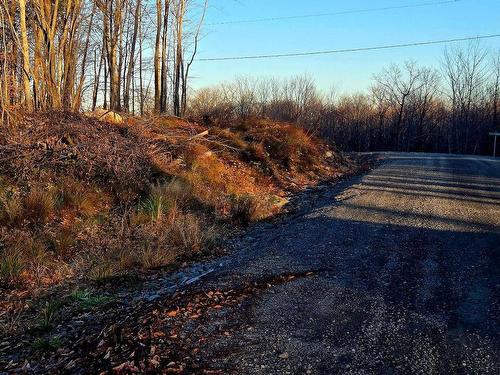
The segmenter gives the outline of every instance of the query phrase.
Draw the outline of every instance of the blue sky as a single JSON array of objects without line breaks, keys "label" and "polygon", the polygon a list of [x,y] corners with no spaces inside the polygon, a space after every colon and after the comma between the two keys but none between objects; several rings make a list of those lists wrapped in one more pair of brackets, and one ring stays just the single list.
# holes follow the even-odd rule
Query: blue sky
[{"label": "blue sky", "polygon": [[[223,25],[210,25],[218,22],[261,18],[312,14],[435,2],[431,0],[329,0],[211,0],[207,15],[203,39],[200,44],[198,58],[281,53],[352,48],[430,40],[437,40],[500,33],[500,0],[461,0],[453,3],[405,9],[397,9],[366,13],[348,14],[324,17]],[[215,62],[196,62],[193,67],[191,84],[196,88],[231,80],[240,75],[285,77],[305,73],[315,78],[320,88],[327,89],[334,84],[341,92],[361,91],[370,85],[373,74],[391,63],[400,63],[412,59],[424,65],[438,65],[445,46],[435,45],[389,50],[318,56],[275,59]],[[500,38],[481,41],[482,45],[496,50],[500,48]]]}]

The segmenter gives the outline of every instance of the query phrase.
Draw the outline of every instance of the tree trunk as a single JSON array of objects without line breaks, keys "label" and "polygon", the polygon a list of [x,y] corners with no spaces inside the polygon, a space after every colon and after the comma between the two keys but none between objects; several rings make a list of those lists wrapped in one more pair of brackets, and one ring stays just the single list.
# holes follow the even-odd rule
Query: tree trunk
[{"label": "tree trunk", "polygon": [[177,116],[181,116],[181,103],[180,92],[182,76],[183,54],[183,25],[185,9],[185,0],[179,0],[179,3],[177,11],[176,24],[176,49],[175,62],[174,83],[173,96],[174,114]]},{"label": "tree trunk", "polygon": [[157,26],[155,43],[154,60],[154,79],[155,101],[155,106],[154,108],[156,113],[161,112],[161,43],[162,21],[162,4],[161,0],[156,0],[156,4]]},{"label": "tree trunk", "polygon": [[167,58],[168,36],[168,22],[170,7],[170,0],[165,0],[165,5],[163,25],[162,38],[162,46],[161,69],[161,82],[160,105],[160,112],[163,113],[167,112],[168,108],[167,102],[168,96],[168,76],[167,72],[168,64]]},{"label": "tree trunk", "polygon": [[27,31],[26,24],[26,0],[19,0],[20,20],[21,43],[21,47],[23,60],[23,80],[24,100],[24,104],[29,111],[33,110],[33,105],[30,84],[30,78],[31,70],[29,52],[29,48]]},{"label": "tree trunk", "polygon": [[79,81],[78,85],[76,89],[76,95],[73,106],[76,111],[81,107],[82,98],[82,94],[83,84],[85,80],[85,75],[86,63],[88,54],[88,50],[90,42],[90,38],[92,29],[96,6],[95,1],[92,9],[88,27],[87,32],[84,50]]},{"label": "tree trunk", "polygon": [[137,0],[134,18],[134,28],[133,32],[129,62],[126,78],[125,88],[124,95],[124,106],[126,111],[129,112],[130,108],[130,90],[133,76],[135,61],[135,51],[140,20],[141,14],[141,0]]},{"label": "tree trunk", "polygon": [[122,1],[112,0],[106,3],[106,7],[104,11],[104,43],[106,50],[109,81],[109,108],[114,111],[121,111],[120,88],[120,75],[118,63],[118,43],[121,39],[122,23]]},{"label": "tree trunk", "polygon": [[140,38],[139,43],[140,41],[139,52],[139,88],[140,102],[139,100],[140,112],[141,116],[145,115],[144,114],[144,100],[143,79],[143,74],[142,76],[143,68],[143,43],[142,28],[142,24],[139,25],[140,29]]}]

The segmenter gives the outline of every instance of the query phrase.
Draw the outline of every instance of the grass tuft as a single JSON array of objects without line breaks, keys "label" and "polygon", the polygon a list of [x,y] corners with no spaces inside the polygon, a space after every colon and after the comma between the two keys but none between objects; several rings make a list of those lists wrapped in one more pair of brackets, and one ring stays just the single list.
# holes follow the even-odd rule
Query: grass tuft
[{"label": "grass tuft", "polygon": [[0,186],[0,224],[7,225],[14,225],[19,224],[23,217],[23,211],[22,202],[18,194],[14,190],[8,189],[2,189]]},{"label": "grass tuft", "polygon": [[270,215],[273,204],[272,199],[267,199],[264,197],[257,197],[247,194],[244,195],[231,197],[231,219],[237,224],[245,226],[254,221],[262,219]]},{"label": "grass tuft", "polygon": [[61,310],[64,305],[63,301],[59,299],[55,299],[48,302],[46,304],[43,310],[42,311],[42,320],[41,325],[44,327],[52,327],[53,322],[54,323],[58,316],[59,311]]},{"label": "grass tuft", "polygon": [[199,252],[202,248],[208,236],[211,231],[202,227],[200,219],[196,216],[192,214],[185,214],[178,217],[173,223],[171,238],[172,243],[183,249],[184,252],[189,254]]},{"label": "grass tuft", "polygon": [[91,309],[108,303],[112,301],[112,298],[108,296],[98,295],[93,293],[87,289],[78,289],[70,294],[70,300],[77,303],[79,308],[84,309]]},{"label": "grass tuft", "polygon": [[55,234],[50,237],[50,243],[53,250],[56,255],[65,258],[71,255],[71,250],[76,243],[76,239],[74,231],[74,228],[66,228],[64,227],[58,230],[57,230]]},{"label": "grass tuft", "polygon": [[25,261],[20,254],[12,251],[6,251],[0,255],[0,281],[2,284],[11,285],[15,283],[19,280],[24,269],[26,265]]},{"label": "grass tuft", "polygon": [[52,191],[50,191],[47,189],[42,189],[38,187],[31,190],[25,198],[24,201],[24,218],[43,223],[47,222],[54,212],[56,204],[56,200]]},{"label": "grass tuft", "polygon": [[147,197],[139,206],[138,214],[149,217],[151,222],[158,223],[170,213],[174,216],[178,208],[185,207],[191,198],[191,186],[186,182],[180,179],[174,179],[164,185],[157,184],[152,186]]}]

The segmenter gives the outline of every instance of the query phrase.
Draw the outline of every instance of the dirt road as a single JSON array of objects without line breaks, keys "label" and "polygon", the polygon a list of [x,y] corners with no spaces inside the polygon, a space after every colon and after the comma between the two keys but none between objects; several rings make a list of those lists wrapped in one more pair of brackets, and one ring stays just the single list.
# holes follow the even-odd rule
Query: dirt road
[{"label": "dirt road", "polygon": [[426,154],[385,154],[386,162],[349,186],[326,190],[313,205],[275,227],[258,226],[236,245],[238,251],[227,259],[222,271],[212,277],[213,284],[234,283],[235,279],[259,278],[263,275],[299,274],[304,276],[311,270],[313,275],[291,278],[288,282],[270,286],[250,303],[245,316],[245,329],[234,338],[235,350],[224,358],[214,358],[215,362],[248,374],[417,373],[500,373],[500,159]]}]

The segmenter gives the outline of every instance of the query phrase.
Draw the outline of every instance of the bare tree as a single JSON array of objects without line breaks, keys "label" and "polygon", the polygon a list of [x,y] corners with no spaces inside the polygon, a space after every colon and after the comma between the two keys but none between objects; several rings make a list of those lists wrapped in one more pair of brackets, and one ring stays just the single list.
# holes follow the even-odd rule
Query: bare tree
[{"label": "bare tree", "polygon": [[393,139],[397,149],[401,149],[402,145],[402,134],[404,130],[403,125],[405,111],[409,98],[413,91],[419,88],[420,83],[421,71],[414,62],[406,62],[403,70],[398,66],[393,64],[381,73],[375,76],[376,83],[384,93],[384,95],[397,110],[397,114],[395,121]]},{"label": "bare tree", "polygon": [[126,74],[126,80],[124,92],[124,108],[128,113],[130,110],[130,96],[131,88],[134,72],[135,63],[136,55],[136,47],[140,24],[141,14],[142,14],[141,10],[142,4],[141,0],[136,0],[136,4],[134,14],[134,19],[133,34],[132,38],[129,58],[129,62]]},{"label": "bare tree", "polygon": [[424,139],[432,129],[424,129],[427,118],[430,113],[432,104],[439,89],[439,75],[437,71],[431,68],[419,68],[420,72],[417,86],[410,96],[409,127],[408,131],[409,135],[407,138],[407,150],[414,148],[419,151],[424,151]]},{"label": "bare tree", "polygon": [[181,112],[182,116],[185,112],[187,107],[187,93],[189,73],[194,60],[197,53],[201,29],[203,24],[208,6],[208,0],[204,0],[203,9],[198,23],[194,35],[194,43],[193,50],[184,70],[184,75],[182,80],[181,95]]},{"label": "bare tree", "polygon": [[451,120],[452,130],[449,135],[449,151],[462,153],[467,152],[473,152],[477,146],[477,142],[471,145],[471,136],[478,131],[480,113],[477,108],[484,99],[484,84],[487,79],[488,73],[486,63],[487,51],[477,43],[471,43],[465,48],[446,49],[442,65],[444,74],[447,80],[448,88],[447,92],[451,103]]},{"label": "bare tree", "polygon": [[161,37],[163,20],[162,13],[163,9],[161,0],[156,0],[156,36],[154,54],[154,74],[155,108],[155,112],[161,112],[161,67],[162,49]]},{"label": "bare tree", "polygon": [[23,77],[24,95],[24,99],[25,105],[28,110],[32,110],[33,106],[30,88],[31,65],[30,63],[29,50],[27,29],[26,22],[26,0],[19,0],[19,10],[21,41],[21,50],[23,58]]},{"label": "bare tree", "polygon": [[499,114],[500,98],[500,51],[498,51],[492,60],[492,72],[491,95],[492,121],[492,128],[495,130],[500,130],[500,118]]},{"label": "bare tree", "polygon": [[120,43],[123,30],[123,12],[124,0],[98,0],[98,5],[103,14],[103,31],[104,45],[106,52],[106,58],[110,83],[110,90],[109,94],[110,98],[110,109],[117,111],[121,111],[120,86],[120,75],[118,57],[118,50],[122,47],[118,44]]},{"label": "bare tree", "polygon": [[97,3],[93,2],[90,15],[90,19],[89,19],[85,42],[83,49],[83,58],[82,58],[80,74],[78,85],[76,89],[76,96],[75,101],[73,104],[74,109],[79,109],[82,104],[83,84],[84,86],[87,64],[87,58],[89,49],[92,30],[94,23],[94,18],[96,11],[96,4]]},{"label": "bare tree", "polygon": [[173,92],[173,103],[174,115],[181,116],[181,92],[180,92],[183,76],[182,72],[184,64],[183,60],[184,56],[183,51],[183,33],[184,19],[186,11],[186,0],[176,0],[175,5],[175,61],[174,65]]}]

